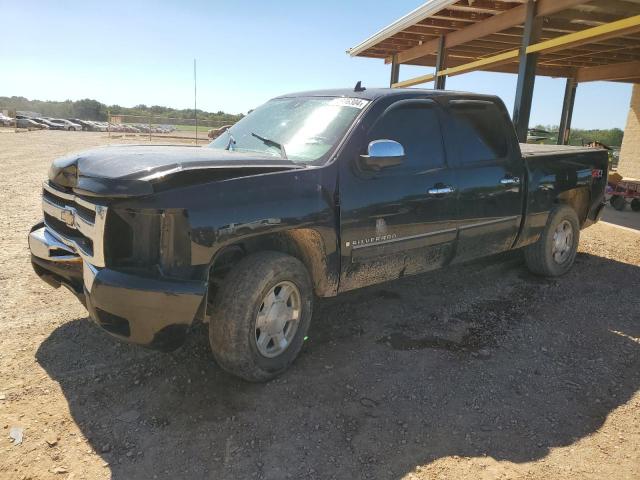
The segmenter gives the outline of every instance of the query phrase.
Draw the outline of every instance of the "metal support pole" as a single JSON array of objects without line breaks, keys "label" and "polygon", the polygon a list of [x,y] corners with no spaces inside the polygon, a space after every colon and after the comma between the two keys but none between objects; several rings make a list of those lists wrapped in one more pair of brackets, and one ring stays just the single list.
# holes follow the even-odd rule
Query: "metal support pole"
[{"label": "metal support pole", "polygon": [[563,105],[557,141],[557,145],[567,145],[569,141],[570,130],[577,86],[577,81],[573,78],[567,78],[564,96]]},{"label": "metal support pole", "polygon": [[196,146],[198,143],[198,130],[197,107],[197,88],[196,65],[196,59],[194,58],[193,68],[194,78],[194,108],[195,130],[195,140]]},{"label": "metal support pole", "polygon": [[[436,75],[441,71],[446,68],[446,58],[445,41],[445,37],[441,35],[439,39],[439,44],[437,53],[436,64]],[[434,85],[435,89],[444,90],[446,83],[446,76],[442,75],[443,76],[436,76]]]},{"label": "metal support pole", "polygon": [[391,71],[390,83],[390,87],[393,87],[393,84],[398,82],[399,80],[399,71],[400,65],[398,62],[397,58],[397,54],[394,54],[392,58]]},{"label": "metal support pole", "polygon": [[517,85],[515,103],[513,113],[513,119],[517,135],[520,142],[526,142],[528,130],[535,80],[536,68],[538,53],[533,53],[527,54],[526,50],[529,45],[536,43],[539,39],[542,28],[542,17],[536,17],[536,2],[533,0],[528,0],[526,16],[519,59],[519,65]]}]

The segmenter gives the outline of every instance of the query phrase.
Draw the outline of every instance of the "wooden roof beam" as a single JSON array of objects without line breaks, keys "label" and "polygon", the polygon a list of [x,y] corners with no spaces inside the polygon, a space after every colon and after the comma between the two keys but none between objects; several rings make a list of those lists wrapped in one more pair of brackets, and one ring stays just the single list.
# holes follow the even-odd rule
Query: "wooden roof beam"
[{"label": "wooden roof beam", "polygon": [[[530,45],[526,49],[527,54],[534,53],[553,52],[612,37],[640,31],[640,15],[638,15],[604,25],[588,29]],[[434,76],[452,76],[476,70],[486,70],[489,66],[499,65],[516,61],[520,55],[520,49],[515,49],[500,54],[470,62],[459,66],[455,66],[439,71],[433,75],[425,75],[393,84],[394,88],[411,86],[432,81]]]},{"label": "wooden roof beam", "polygon": [[430,18],[445,20],[450,20],[462,22],[476,23],[477,22],[482,21],[493,16],[490,14],[477,13],[471,12],[467,12],[444,9],[431,16]]},{"label": "wooden roof beam", "polygon": [[[525,18],[526,6],[522,4],[462,29],[450,33],[445,36],[445,48],[451,47],[501,31],[522,24]],[[537,12],[539,16],[546,16],[586,2],[589,0],[538,0]],[[438,40],[432,40],[407,50],[398,53],[398,62],[402,64],[419,57],[437,52]],[[391,61],[390,56],[385,62],[387,63]],[[457,6],[452,4],[449,9]]]},{"label": "wooden roof beam", "polygon": [[602,81],[617,81],[628,80],[640,77],[640,61],[634,61],[625,63],[611,64],[607,65],[581,68],[577,70],[576,79],[579,82]]},{"label": "wooden roof beam", "polygon": [[463,0],[446,7],[452,10],[481,13],[493,13],[493,14],[508,10],[515,6],[518,2],[507,2],[487,0],[474,0],[470,2]]},{"label": "wooden roof beam", "polygon": [[544,52],[551,52],[560,50],[564,50],[581,45],[623,36],[638,32],[640,31],[640,15],[636,15],[621,20],[575,32],[535,44],[527,47],[527,53]]},{"label": "wooden roof beam", "polygon": [[580,8],[580,10],[591,13],[600,13],[611,14],[621,16],[635,15],[640,14],[640,5],[632,1],[604,0],[593,0],[586,5]]}]

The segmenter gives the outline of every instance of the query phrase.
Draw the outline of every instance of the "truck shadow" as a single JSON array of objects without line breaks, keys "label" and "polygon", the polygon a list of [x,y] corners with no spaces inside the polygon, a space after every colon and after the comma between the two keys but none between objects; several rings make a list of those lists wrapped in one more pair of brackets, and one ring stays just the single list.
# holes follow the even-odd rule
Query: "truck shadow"
[{"label": "truck shadow", "polygon": [[519,463],[544,458],[551,448],[569,445],[597,430],[613,410],[630,400],[640,384],[640,310],[637,298],[640,279],[639,267],[581,253],[571,274],[552,281],[529,276],[517,256],[509,255],[366,289],[318,303],[308,343],[291,371],[269,384],[249,384],[223,373],[212,360],[205,334],[192,336],[185,347],[171,354],[150,352],[112,340],[83,318],[69,322],[52,332],[37,351],[37,361],[63,389],[72,415],[93,448],[109,465],[113,479],[156,478],[399,478],[417,467],[447,456],[489,457]]}]

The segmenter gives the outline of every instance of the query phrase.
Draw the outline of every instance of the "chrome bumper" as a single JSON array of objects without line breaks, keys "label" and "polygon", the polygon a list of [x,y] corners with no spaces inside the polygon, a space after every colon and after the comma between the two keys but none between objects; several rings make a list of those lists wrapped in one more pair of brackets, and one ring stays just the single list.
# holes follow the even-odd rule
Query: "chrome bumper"
[{"label": "chrome bumper", "polygon": [[78,263],[82,262],[82,274],[84,286],[88,292],[92,292],[93,282],[98,271],[96,267],[87,262],[71,247],[58,236],[44,226],[30,232],[28,239],[29,247],[32,255],[47,262],[62,263]]},{"label": "chrome bumper", "polygon": [[80,257],[72,248],[68,246],[48,231],[46,226],[33,231],[29,235],[29,247],[32,254],[40,258],[50,261],[62,262],[73,261],[80,261]]}]

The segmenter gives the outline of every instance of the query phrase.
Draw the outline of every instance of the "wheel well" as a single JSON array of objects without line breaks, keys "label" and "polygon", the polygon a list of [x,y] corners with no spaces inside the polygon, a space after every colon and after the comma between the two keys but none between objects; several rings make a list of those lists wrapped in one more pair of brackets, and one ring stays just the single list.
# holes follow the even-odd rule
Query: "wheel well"
[{"label": "wheel well", "polygon": [[212,262],[209,273],[210,291],[208,295],[212,298],[218,285],[223,281],[226,275],[241,259],[250,254],[262,251],[278,251],[292,256],[300,260],[306,267],[311,277],[315,294],[320,297],[334,296],[337,292],[337,274],[332,275],[327,266],[326,259],[326,250],[321,235],[314,229],[294,229],[287,231],[248,238],[224,247],[216,254]]},{"label": "wheel well", "polygon": [[586,187],[582,187],[564,191],[557,196],[556,203],[568,205],[574,209],[578,217],[581,228],[587,218],[590,201],[590,190]]}]

